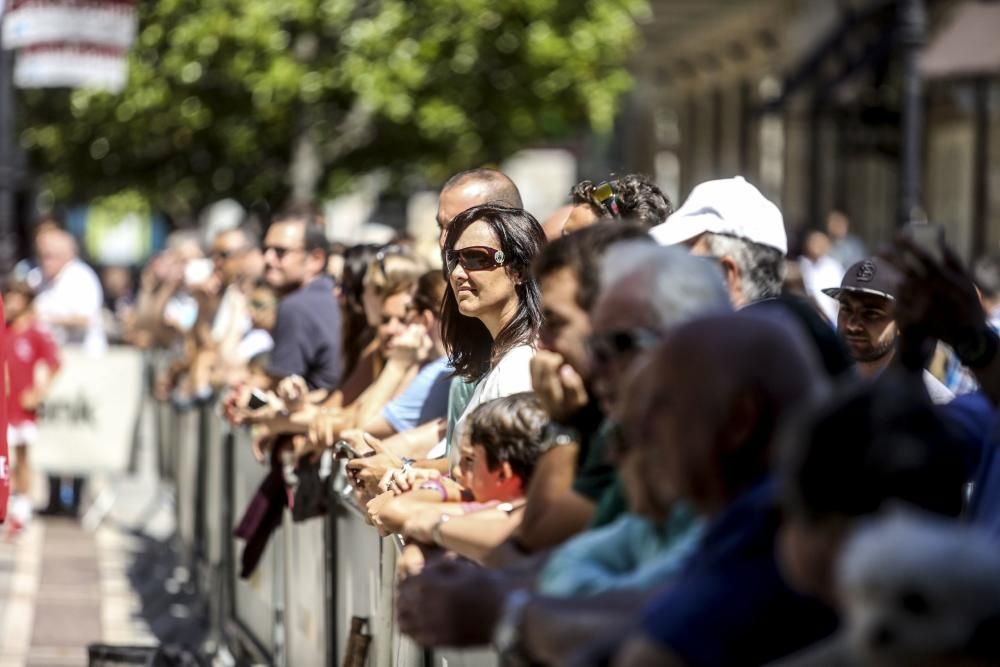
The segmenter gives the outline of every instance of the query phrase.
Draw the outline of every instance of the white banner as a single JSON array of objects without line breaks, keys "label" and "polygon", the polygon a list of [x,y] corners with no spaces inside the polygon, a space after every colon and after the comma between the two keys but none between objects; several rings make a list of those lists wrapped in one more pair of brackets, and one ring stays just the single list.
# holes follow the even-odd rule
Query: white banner
[{"label": "white banner", "polygon": [[125,347],[113,347],[104,355],[92,356],[72,348],[63,348],[61,355],[62,365],[41,412],[38,442],[31,446],[34,465],[47,472],[88,475],[97,472],[125,472],[129,464],[142,395],[143,361],[141,351]]},{"label": "white banner", "polygon": [[18,52],[14,70],[14,84],[21,88],[38,88],[61,87],[101,89],[113,93],[122,92],[127,82],[128,69],[124,51],[116,53],[68,44],[29,48]]},{"label": "white banner", "polygon": [[80,1],[26,0],[21,2],[13,2],[3,22],[2,42],[5,49],[12,49],[59,42],[89,43],[125,50],[130,47],[136,36],[136,16],[133,3],[118,1]]}]

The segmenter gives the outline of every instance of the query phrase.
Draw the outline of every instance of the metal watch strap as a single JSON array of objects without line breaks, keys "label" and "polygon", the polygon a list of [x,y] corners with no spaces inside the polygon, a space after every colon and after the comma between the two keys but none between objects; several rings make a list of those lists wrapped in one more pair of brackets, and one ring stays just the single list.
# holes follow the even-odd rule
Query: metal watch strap
[{"label": "metal watch strap", "polygon": [[580,434],[575,428],[552,422],[545,427],[543,435],[543,446],[542,451],[547,451],[555,447],[575,444],[579,444],[581,439]]}]

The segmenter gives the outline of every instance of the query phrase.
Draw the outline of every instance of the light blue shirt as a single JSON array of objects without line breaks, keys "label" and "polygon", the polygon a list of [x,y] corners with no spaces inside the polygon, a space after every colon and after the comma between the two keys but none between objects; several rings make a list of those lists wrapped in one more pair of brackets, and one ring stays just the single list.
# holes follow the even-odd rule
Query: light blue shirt
[{"label": "light blue shirt", "polygon": [[443,418],[447,415],[449,392],[453,372],[445,355],[424,365],[404,391],[383,409],[383,417],[399,433],[436,419]]},{"label": "light blue shirt", "polygon": [[580,534],[555,550],[540,574],[537,588],[541,594],[558,597],[592,595],[613,590],[640,590],[658,586],[670,581],[685,563],[698,544],[704,529],[704,521],[696,517],[691,510],[678,504],[665,523],[658,525],[639,515],[628,512],[606,526]]}]

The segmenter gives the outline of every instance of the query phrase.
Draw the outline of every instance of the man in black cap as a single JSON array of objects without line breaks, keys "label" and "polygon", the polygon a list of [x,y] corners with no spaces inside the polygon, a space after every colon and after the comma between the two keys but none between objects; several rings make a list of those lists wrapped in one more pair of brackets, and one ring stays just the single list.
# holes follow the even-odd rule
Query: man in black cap
[{"label": "man in black cap", "polygon": [[[848,269],[839,288],[827,288],[822,291],[840,302],[838,317],[838,332],[855,362],[862,376],[870,378],[877,376],[888,366],[895,356],[899,332],[895,319],[896,293],[902,278],[896,269],[880,258],[874,257],[856,263]],[[924,371],[923,378],[929,395],[935,403],[947,403],[955,396],[929,372]]]}]

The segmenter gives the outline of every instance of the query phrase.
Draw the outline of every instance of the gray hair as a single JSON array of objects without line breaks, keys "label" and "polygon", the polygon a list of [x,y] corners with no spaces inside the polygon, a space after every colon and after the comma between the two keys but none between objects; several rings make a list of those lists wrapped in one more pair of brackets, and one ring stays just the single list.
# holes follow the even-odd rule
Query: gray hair
[{"label": "gray hair", "polygon": [[649,302],[659,324],[665,329],[708,313],[731,312],[732,307],[720,270],[710,260],[690,255],[687,251],[677,247],[663,246],[635,241],[623,241],[613,245],[606,251],[601,266],[601,290],[605,291],[623,280],[637,278],[649,287]]},{"label": "gray hair", "polygon": [[719,258],[726,256],[731,258],[739,269],[742,280],[742,291],[748,303],[781,295],[785,274],[785,259],[783,254],[777,249],[733,236],[711,233],[705,233],[704,240],[712,257]]}]

